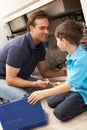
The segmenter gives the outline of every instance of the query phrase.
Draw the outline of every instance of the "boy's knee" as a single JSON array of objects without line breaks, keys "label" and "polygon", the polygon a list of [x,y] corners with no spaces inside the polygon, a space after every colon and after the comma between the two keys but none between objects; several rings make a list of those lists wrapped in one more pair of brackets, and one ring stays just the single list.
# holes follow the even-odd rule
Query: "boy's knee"
[{"label": "boy's knee", "polygon": [[50,101],[48,97],[47,99],[47,103],[49,107],[54,108],[54,104],[53,106],[51,99]]},{"label": "boy's knee", "polygon": [[67,114],[60,110],[58,110],[55,108],[53,112],[54,112],[54,114],[59,120],[63,121],[67,121],[68,119]]}]

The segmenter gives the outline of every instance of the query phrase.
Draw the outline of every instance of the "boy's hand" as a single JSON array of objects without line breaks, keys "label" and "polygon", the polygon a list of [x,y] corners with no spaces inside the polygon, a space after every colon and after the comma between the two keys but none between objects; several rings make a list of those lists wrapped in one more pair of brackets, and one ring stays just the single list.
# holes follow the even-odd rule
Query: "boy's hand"
[{"label": "boy's hand", "polygon": [[57,87],[63,83],[61,82],[55,82],[53,85],[53,87]]},{"label": "boy's hand", "polygon": [[28,98],[28,101],[29,103],[34,105],[37,101],[43,99],[44,97],[43,90],[41,91],[36,91],[31,94]]}]

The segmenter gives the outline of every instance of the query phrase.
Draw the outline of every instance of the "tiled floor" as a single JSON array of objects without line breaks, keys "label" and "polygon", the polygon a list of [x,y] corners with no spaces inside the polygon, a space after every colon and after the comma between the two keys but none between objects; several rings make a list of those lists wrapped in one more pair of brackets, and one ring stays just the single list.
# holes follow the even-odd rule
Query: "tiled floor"
[{"label": "tiled floor", "polygon": [[42,102],[42,106],[45,111],[47,115],[47,119],[48,123],[46,125],[38,127],[34,129],[31,130],[86,130],[87,128],[87,112],[84,113],[76,117],[71,120],[66,122],[62,122],[56,118],[53,114],[52,109],[48,107],[46,100],[45,99],[40,102]]}]

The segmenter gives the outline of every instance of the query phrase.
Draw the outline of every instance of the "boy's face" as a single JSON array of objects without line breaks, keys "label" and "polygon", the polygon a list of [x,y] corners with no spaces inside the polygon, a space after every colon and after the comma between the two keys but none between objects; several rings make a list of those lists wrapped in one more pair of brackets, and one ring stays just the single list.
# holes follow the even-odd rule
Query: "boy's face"
[{"label": "boy's face", "polygon": [[61,49],[60,50],[64,52],[65,50],[65,39],[60,40],[62,39],[59,38],[56,38],[57,42],[57,46]]}]

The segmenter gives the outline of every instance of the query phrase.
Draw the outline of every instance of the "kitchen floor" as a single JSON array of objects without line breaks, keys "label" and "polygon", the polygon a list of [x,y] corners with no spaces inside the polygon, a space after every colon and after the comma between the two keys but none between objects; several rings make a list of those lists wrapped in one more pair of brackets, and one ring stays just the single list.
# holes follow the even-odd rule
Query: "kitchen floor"
[{"label": "kitchen floor", "polygon": [[48,107],[46,100],[45,99],[41,101],[43,109],[45,110],[47,117],[47,119],[48,123],[46,125],[42,126],[32,129],[33,130],[85,130],[87,127],[87,112],[85,112],[82,114],[76,117],[71,120],[66,122],[62,122],[56,118],[53,114],[53,110],[52,109]]}]

